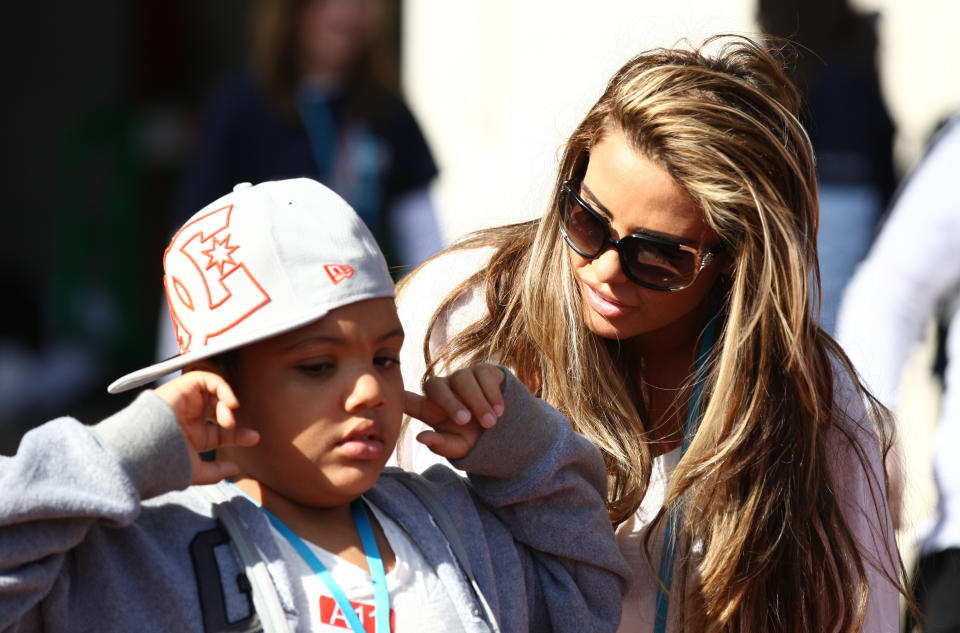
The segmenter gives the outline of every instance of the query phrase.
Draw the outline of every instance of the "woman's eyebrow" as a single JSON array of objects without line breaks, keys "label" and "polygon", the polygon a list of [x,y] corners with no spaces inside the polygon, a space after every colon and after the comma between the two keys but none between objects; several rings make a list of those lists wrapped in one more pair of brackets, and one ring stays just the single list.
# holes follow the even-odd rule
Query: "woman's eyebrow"
[{"label": "woman's eyebrow", "polygon": [[[657,231],[638,226],[628,228],[630,234],[639,234],[652,237],[669,242],[673,242],[679,245],[686,245],[695,244],[697,240],[673,234]],[[609,222],[613,220],[612,213],[600,201],[585,183],[581,183],[582,197],[587,198],[594,206],[594,210]]]},{"label": "woman's eyebrow", "polygon": [[584,182],[581,182],[581,188],[584,193],[584,197],[588,198],[595,206],[595,210],[606,219],[609,221],[612,220],[612,214],[595,195]]}]

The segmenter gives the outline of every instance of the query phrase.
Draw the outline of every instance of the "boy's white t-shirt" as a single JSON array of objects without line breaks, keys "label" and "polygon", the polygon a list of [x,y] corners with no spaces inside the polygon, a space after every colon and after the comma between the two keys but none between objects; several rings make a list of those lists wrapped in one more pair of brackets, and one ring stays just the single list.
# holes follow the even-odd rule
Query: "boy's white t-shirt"
[{"label": "boy's white t-shirt", "polygon": [[[396,564],[386,577],[390,599],[391,633],[417,632],[438,633],[462,631],[462,626],[453,604],[435,571],[428,563],[403,529],[367,500],[366,506],[372,510],[395,554]],[[330,572],[354,607],[359,619],[369,633],[375,632],[375,611],[372,579],[368,572],[311,543],[305,542]],[[352,629],[325,584],[315,574],[304,578],[304,586],[310,606],[307,630],[323,633],[343,633]],[[275,538],[286,544],[286,538],[271,525]],[[280,547],[286,555],[299,556],[291,547]]]}]

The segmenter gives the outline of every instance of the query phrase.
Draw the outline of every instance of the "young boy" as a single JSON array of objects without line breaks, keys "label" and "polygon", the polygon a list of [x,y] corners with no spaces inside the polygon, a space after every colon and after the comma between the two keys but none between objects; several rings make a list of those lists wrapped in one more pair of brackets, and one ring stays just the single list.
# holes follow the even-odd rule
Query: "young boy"
[{"label": "young boy", "polygon": [[[377,244],[354,212],[335,194],[313,181],[301,179],[242,186],[197,213],[174,237],[164,256],[165,284],[181,352],[175,357],[122,378],[110,386],[111,393],[140,386],[180,368],[184,375],[142,394],[127,408],[91,428],[64,417],[27,433],[15,457],[0,457],[0,631],[370,631],[615,631],[629,572],[618,551],[604,506],[606,480],[600,454],[553,409],[532,397],[510,373],[486,364],[426,384],[425,397],[404,393],[398,362],[403,333],[393,302],[393,284]],[[463,480],[452,469],[436,466],[421,477],[383,467],[395,444],[404,411],[432,425],[421,440],[470,475]],[[200,458],[216,448],[216,462]]]}]

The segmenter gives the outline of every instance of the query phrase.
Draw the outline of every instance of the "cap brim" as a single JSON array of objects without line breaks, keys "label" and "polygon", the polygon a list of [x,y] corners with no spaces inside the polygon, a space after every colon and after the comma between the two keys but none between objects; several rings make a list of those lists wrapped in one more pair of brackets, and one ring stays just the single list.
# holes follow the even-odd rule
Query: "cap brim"
[{"label": "cap brim", "polygon": [[262,340],[290,331],[324,317],[329,311],[321,313],[316,312],[294,319],[280,327],[273,326],[256,333],[249,333],[242,337],[236,337],[222,341],[214,341],[194,351],[172,357],[157,363],[125,375],[111,383],[107,389],[109,393],[116,394],[151,383],[164,376],[197,361],[217,355]]}]

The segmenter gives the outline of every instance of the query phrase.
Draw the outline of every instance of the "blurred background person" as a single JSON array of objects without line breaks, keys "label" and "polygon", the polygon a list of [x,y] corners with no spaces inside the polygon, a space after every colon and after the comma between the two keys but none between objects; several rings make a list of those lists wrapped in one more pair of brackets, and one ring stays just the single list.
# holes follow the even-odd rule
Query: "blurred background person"
[{"label": "blurred background person", "polygon": [[885,405],[899,412],[901,433],[912,433],[913,413],[899,406],[902,372],[915,347],[921,342],[928,325],[946,311],[945,368],[939,421],[933,441],[933,474],[937,495],[934,522],[922,535],[914,582],[918,606],[927,619],[923,630],[929,633],[960,632],[960,461],[956,457],[960,439],[960,316],[953,305],[960,285],[960,201],[956,194],[956,181],[960,168],[960,115],[956,115],[936,134],[926,155],[905,182],[874,245],[848,285],[839,311],[837,337],[872,390]]},{"label": "blurred background person", "polygon": [[187,174],[172,226],[178,226],[205,202],[230,191],[235,184],[304,176],[314,177],[334,189],[356,209],[377,238],[396,274],[426,259],[442,247],[441,228],[427,188],[438,170],[418,123],[399,94],[395,59],[387,52],[382,35],[383,16],[392,0],[255,0],[250,9],[250,71],[229,77],[216,89],[201,120],[193,164]]},{"label": "blurred background person", "polygon": [[821,283],[821,325],[829,333],[835,333],[836,314],[844,288],[857,265],[865,256],[876,233],[879,220],[896,185],[893,151],[894,126],[882,96],[877,63],[877,14],[859,13],[845,0],[757,0],[758,19],[761,29],[772,35],[800,44],[792,78],[804,93],[806,105],[801,115],[816,152],[820,208],[818,242]]}]

